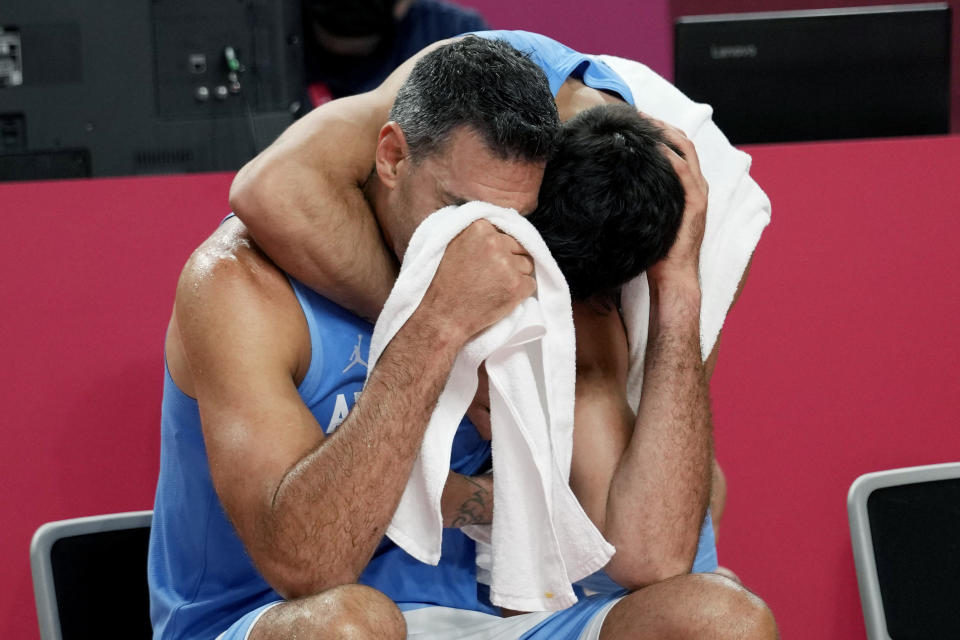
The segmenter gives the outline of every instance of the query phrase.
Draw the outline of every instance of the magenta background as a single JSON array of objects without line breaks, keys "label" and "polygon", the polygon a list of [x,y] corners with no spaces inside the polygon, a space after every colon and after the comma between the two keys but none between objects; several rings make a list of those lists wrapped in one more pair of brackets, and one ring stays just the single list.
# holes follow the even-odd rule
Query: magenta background
[{"label": "magenta background", "polygon": [[[960,230],[959,137],[753,147],[753,175],[773,200],[774,220],[760,244],[745,293],[728,320],[713,388],[717,450],[729,478],[729,505],[720,540],[720,558],[771,604],[786,638],[847,639],[864,637],[846,521],[845,494],[854,477],[877,469],[960,460],[958,355],[960,351],[960,255],[954,246]],[[179,269],[190,252],[227,212],[228,174],[11,184],[0,184],[0,220],[4,224],[0,257],[0,350],[5,366],[0,388],[0,466],[5,474],[0,499],[0,637],[38,638],[27,553],[31,534],[44,521],[99,513],[151,508],[157,465],[163,334]],[[757,3],[731,0],[641,3],[620,1],[530,3],[472,0],[494,27],[535,29],[584,51],[634,57],[670,77],[670,13],[755,9]],[[812,7],[815,2],[764,2],[764,8]]]},{"label": "magenta background", "polygon": [[[864,637],[845,511],[845,493],[855,477],[870,470],[960,460],[958,369],[960,312],[959,183],[960,137],[752,147],[754,176],[773,201],[773,222],[760,243],[745,292],[727,321],[712,390],[718,455],[729,477],[729,503],[719,542],[720,558],[771,604],[786,637],[843,640]],[[157,468],[163,337],[178,273],[188,254],[225,215],[229,174],[0,184],[3,223],[0,346],[5,369],[0,392],[0,464],[5,476],[0,498],[0,637],[37,638],[28,556],[29,537],[41,523],[56,519],[151,507]]]}]

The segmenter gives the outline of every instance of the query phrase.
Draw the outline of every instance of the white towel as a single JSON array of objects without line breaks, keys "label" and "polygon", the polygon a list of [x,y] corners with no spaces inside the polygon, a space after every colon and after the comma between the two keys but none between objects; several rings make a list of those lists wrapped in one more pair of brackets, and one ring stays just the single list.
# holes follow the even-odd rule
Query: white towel
[{"label": "white towel", "polygon": [[477,368],[485,361],[490,383],[491,423],[495,476],[494,493],[495,515],[491,528],[472,527],[469,534],[491,541],[490,587],[492,603],[520,611],[559,610],[577,602],[571,584],[603,567],[615,552],[587,516],[568,485],[572,445],[575,370],[575,347],[569,291],[564,278],[536,229],[517,212],[479,201],[436,211],[421,224],[412,236],[396,283],[374,328],[367,369],[371,371],[387,344],[415,310],[432,280],[448,243],[475,220],[484,218],[519,241],[534,260],[537,292],[506,317],[471,340],[459,354],[425,432],[422,447],[386,535],[419,561],[436,565],[441,555],[442,519],[439,500],[448,474],[453,437],[477,389]]},{"label": "white towel", "polygon": [[[694,102],[670,83],[641,63],[612,56],[598,56],[618,73],[630,88],[637,108],[684,131],[696,148],[702,172],[709,185],[708,206],[705,233],[700,253],[701,309],[701,356],[706,359],[714,347],[742,276],[764,229],[770,221],[771,210],[769,199],[749,175],[751,160],[749,155],[734,148],[711,119],[712,107]],[[635,411],[641,395],[649,316],[649,291],[645,273],[624,286],[621,301],[630,350],[630,365],[628,377],[628,400]]]}]

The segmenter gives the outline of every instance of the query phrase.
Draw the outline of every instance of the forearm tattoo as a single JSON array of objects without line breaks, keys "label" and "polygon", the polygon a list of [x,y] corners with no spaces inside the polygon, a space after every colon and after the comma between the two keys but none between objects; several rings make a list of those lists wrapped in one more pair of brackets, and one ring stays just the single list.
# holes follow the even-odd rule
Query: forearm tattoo
[{"label": "forearm tattoo", "polygon": [[459,507],[456,515],[451,526],[456,528],[474,524],[488,524],[491,520],[492,495],[484,486],[469,477],[464,477],[473,487],[473,492]]}]

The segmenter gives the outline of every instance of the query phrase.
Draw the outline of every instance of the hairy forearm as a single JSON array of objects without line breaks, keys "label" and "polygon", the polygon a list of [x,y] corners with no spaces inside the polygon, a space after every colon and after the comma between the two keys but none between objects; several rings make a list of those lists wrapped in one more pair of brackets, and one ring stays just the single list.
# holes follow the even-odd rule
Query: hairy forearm
[{"label": "hairy forearm", "polygon": [[651,286],[651,312],[643,391],[633,434],[612,478],[607,502],[605,534],[619,551],[607,571],[625,586],[638,587],[689,571],[696,553],[699,532],[709,500],[712,468],[712,434],[708,389],[705,379],[699,341],[699,288],[694,283],[660,288],[655,282]]},{"label": "hairy forearm", "polygon": [[[269,580],[285,597],[296,597],[356,581],[381,540],[397,506],[419,448],[430,414],[445,383],[460,343],[453,334],[425,329],[423,325],[411,321],[398,333],[380,358],[353,410],[337,431],[287,472],[276,490],[271,508],[259,528],[258,545],[268,550],[269,565],[260,567]],[[430,350],[431,358],[421,356]]]},{"label": "hairy forearm", "polygon": [[312,447],[269,483],[269,504],[257,517],[246,542],[262,573],[278,591],[289,598],[356,581],[385,532],[403,492],[434,407],[446,383],[457,354],[468,339],[498,321],[534,292],[535,282],[527,270],[527,263],[508,260],[520,248],[517,242],[486,221],[476,221],[449,242],[431,282],[417,308],[392,339],[372,369],[363,392],[347,419],[331,437]]}]

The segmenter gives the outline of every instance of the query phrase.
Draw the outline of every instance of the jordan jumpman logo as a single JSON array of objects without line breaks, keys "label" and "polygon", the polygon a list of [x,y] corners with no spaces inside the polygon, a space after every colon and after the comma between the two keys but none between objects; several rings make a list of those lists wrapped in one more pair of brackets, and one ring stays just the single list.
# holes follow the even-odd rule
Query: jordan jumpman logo
[{"label": "jordan jumpman logo", "polygon": [[347,366],[343,369],[342,373],[345,373],[358,364],[359,364],[367,368],[367,362],[363,360],[360,350],[363,338],[362,334],[358,334],[358,342],[353,349],[350,357],[350,361]]}]

